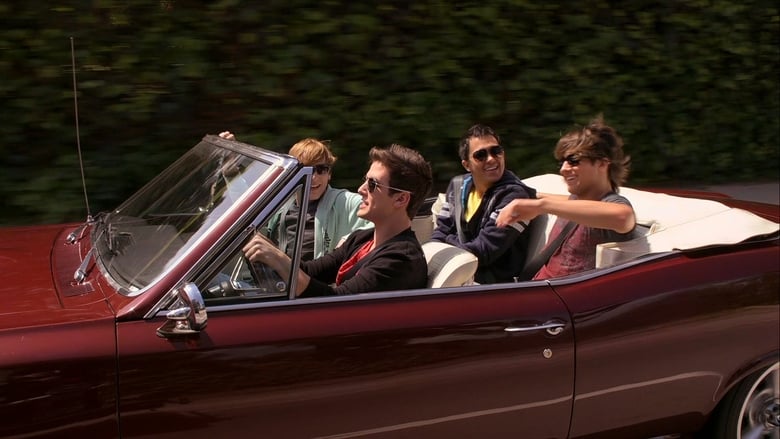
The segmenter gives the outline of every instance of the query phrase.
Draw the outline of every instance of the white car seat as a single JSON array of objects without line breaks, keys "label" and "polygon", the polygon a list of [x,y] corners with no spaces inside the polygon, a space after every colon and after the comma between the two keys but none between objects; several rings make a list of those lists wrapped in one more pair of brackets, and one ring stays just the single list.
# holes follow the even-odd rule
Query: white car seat
[{"label": "white car seat", "polygon": [[468,251],[445,243],[430,241],[421,245],[425,254],[428,267],[428,288],[434,288],[460,286],[473,283],[473,279],[478,265],[477,257]]}]

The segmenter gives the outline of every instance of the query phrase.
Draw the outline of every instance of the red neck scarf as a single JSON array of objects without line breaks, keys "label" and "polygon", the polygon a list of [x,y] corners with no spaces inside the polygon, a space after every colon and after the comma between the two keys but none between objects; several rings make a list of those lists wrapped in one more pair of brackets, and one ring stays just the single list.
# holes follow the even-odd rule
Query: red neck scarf
[{"label": "red neck scarf", "polygon": [[372,245],[374,241],[373,238],[367,242],[360,248],[346,261],[341,265],[338,271],[336,279],[336,286],[340,285],[345,279],[344,278],[347,272],[354,267],[355,264],[367,254],[368,254]]}]

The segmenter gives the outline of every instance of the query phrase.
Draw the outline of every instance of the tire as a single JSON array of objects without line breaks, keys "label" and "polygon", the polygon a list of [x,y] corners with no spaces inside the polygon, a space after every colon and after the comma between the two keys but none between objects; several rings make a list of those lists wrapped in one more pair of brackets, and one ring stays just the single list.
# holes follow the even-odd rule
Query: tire
[{"label": "tire", "polygon": [[770,367],[757,371],[746,378],[725,397],[718,409],[712,428],[712,436],[717,439],[780,439],[780,363],[776,362]]}]

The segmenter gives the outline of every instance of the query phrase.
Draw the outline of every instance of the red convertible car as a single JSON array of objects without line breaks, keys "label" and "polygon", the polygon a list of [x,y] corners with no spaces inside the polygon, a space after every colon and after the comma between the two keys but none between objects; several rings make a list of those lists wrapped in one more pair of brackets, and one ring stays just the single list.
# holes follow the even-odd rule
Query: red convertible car
[{"label": "red convertible car", "polygon": [[[295,279],[285,279],[263,266],[248,264],[240,250],[251,234],[263,231],[288,203],[307,204],[312,170],[286,155],[209,135],[119,207],[77,224],[0,229],[0,437],[169,438],[177,437],[352,438],[637,438],[664,437],[777,438],[780,433],[780,258],[778,206],[736,200],[707,193],[663,193],[624,188],[620,192],[632,201],[646,236],[633,241],[600,245],[596,269],[563,278],[482,285],[471,282],[475,258],[452,247],[426,243],[430,288],[311,299],[294,298]],[[525,181],[543,192],[566,191],[558,175],[541,175]],[[533,252],[545,241],[552,219],[541,217],[530,228]],[[433,203],[415,221],[415,230],[423,243],[430,232]],[[291,256],[296,267],[300,244]]]}]

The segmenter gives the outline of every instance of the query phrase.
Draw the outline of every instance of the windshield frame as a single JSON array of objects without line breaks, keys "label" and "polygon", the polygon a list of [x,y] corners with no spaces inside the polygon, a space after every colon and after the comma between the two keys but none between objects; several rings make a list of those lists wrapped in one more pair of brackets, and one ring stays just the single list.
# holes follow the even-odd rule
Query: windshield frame
[{"label": "windshield frame", "polygon": [[[134,297],[142,294],[164,277],[184,266],[189,268],[234,227],[244,212],[261,199],[271,197],[300,164],[292,157],[216,136],[207,135],[199,142],[110,213],[91,230],[91,238],[95,253],[96,264],[107,281],[122,295]],[[209,178],[224,177],[224,170],[210,161],[215,157],[238,157],[244,166],[236,175],[247,179],[235,197],[227,197],[227,190],[220,190],[219,202],[211,203],[199,212],[172,212],[157,223],[165,215],[149,216],[150,209],[183,205],[191,209],[195,204],[190,201],[203,198],[204,191],[213,190]],[[185,183],[171,182],[171,178],[181,175],[191,178],[207,177],[192,188]],[[186,215],[199,216],[203,223],[193,227],[192,219],[186,219]],[[185,195],[190,198],[181,205],[179,200]],[[190,227],[180,230],[182,221]],[[195,168],[202,168],[208,171],[197,173]],[[177,220],[171,220],[178,214],[183,216]],[[227,178],[223,178],[226,186],[230,184]],[[136,222],[127,222],[128,217]],[[156,223],[150,225],[152,218]]]}]

